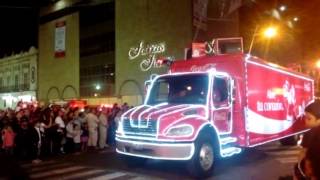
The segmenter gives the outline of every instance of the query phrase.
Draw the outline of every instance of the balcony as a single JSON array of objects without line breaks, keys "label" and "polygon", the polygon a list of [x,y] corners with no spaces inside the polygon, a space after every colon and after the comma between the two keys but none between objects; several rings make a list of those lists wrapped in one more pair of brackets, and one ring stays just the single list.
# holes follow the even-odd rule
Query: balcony
[{"label": "balcony", "polygon": [[30,84],[20,84],[17,86],[8,86],[0,87],[0,93],[15,92],[25,91],[29,91],[30,89]]}]

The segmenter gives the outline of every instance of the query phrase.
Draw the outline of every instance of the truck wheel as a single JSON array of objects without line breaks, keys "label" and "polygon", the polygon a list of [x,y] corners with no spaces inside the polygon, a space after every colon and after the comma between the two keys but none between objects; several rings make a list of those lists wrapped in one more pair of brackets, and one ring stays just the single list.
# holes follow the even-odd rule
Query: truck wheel
[{"label": "truck wheel", "polygon": [[201,138],[201,137],[196,140],[195,145],[195,150],[194,154],[192,158],[188,163],[188,169],[191,174],[195,177],[201,178],[211,176],[213,173],[214,166],[217,159],[217,155],[216,150],[214,147],[212,139],[205,137]]},{"label": "truck wheel", "polygon": [[144,165],[145,165],[145,164],[147,160],[146,158],[135,157],[133,156],[122,155],[121,154],[120,159],[125,162],[128,167],[140,167]]},{"label": "truck wheel", "polygon": [[280,141],[281,145],[288,146],[293,146],[297,145],[297,144],[299,137],[298,135],[293,135],[295,136],[286,137],[288,138],[280,139]]}]

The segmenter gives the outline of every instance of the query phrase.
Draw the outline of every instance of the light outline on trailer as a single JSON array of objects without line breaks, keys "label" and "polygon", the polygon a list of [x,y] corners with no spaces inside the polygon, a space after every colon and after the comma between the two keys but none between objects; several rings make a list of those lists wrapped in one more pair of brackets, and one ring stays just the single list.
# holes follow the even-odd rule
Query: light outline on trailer
[{"label": "light outline on trailer", "polygon": [[285,137],[282,137],[270,140],[262,143],[258,143],[248,146],[248,147],[252,148],[250,147],[254,147],[268,143],[282,139],[292,136],[296,135],[301,134],[310,130],[311,129],[306,129],[308,130],[303,130],[299,132],[284,136]]},{"label": "light outline on trailer", "polygon": [[[304,77],[302,75],[298,75],[293,73],[284,71],[285,70],[274,68],[276,67],[269,64],[270,66],[257,62],[249,59],[252,58],[257,58],[255,57],[250,55],[246,55],[245,60],[245,79],[246,85],[245,83],[246,89],[246,98],[247,104],[245,108],[244,109],[245,119],[246,123],[245,130],[247,132],[247,136],[249,136],[250,131],[248,125],[249,114],[248,112],[250,111],[249,107],[248,88],[248,67],[247,63],[266,68],[277,72],[291,76],[308,81],[311,81],[312,87],[314,86],[314,80],[310,78]],[[246,137],[247,141],[248,142],[246,142],[249,147],[253,147],[259,145],[274,141],[287,137],[292,136],[306,131],[308,130],[302,130],[302,131],[289,135],[264,142],[255,144],[253,145],[248,145],[250,144],[249,139],[250,138]],[[314,97],[314,89],[312,92],[312,98],[311,102],[313,101]]]}]

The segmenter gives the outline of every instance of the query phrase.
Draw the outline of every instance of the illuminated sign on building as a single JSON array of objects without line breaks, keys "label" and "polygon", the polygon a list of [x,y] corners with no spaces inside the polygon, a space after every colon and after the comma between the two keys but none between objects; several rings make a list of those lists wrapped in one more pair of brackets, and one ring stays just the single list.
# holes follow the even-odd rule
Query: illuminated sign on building
[{"label": "illuminated sign on building", "polygon": [[141,59],[140,67],[141,71],[147,71],[151,69],[152,68],[158,68],[161,66],[156,63],[157,57],[156,55],[162,53],[164,53],[166,49],[165,43],[146,44],[142,41],[141,41],[138,46],[132,47],[130,49],[128,53],[129,59],[132,60],[136,59],[139,57],[143,57],[142,61]]},{"label": "illuminated sign on building", "polygon": [[55,34],[55,56],[56,58],[65,57],[66,51],[65,53],[66,48],[65,44],[66,36],[66,23],[65,21],[61,21],[56,23]]}]

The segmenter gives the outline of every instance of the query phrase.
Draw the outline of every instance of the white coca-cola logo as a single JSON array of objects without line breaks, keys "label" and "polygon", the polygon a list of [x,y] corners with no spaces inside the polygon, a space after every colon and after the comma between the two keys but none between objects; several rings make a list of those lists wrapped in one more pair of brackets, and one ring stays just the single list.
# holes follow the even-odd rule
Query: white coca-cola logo
[{"label": "white coca-cola logo", "polygon": [[215,70],[216,68],[215,69],[216,64],[208,64],[201,66],[193,65],[190,69],[190,71],[195,72],[202,71]]},{"label": "white coca-cola logo", "polygon": [[151,69],[152,67],[156,68],[161,67],[157,64],[156,59],[157,61],[156,54],[159,54],[165,52],[166,48],[165,43],[147,44],[145,44],[142,40],[137,47],[131,47],[128,53],[129,59],[132,60],[133,60],[141,56],[142,56],[146,57],[141,61],[140,65],[140,69],[143,71],[147,71]]},{"label": "white coca-cola logo", "polygon": [[311,83],[304,83],[304,90],[308,92],[312,91],[311,90]]}]

